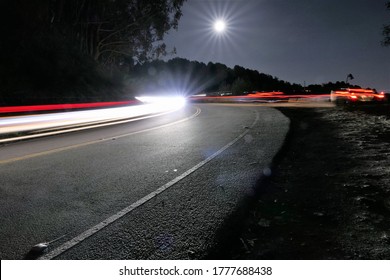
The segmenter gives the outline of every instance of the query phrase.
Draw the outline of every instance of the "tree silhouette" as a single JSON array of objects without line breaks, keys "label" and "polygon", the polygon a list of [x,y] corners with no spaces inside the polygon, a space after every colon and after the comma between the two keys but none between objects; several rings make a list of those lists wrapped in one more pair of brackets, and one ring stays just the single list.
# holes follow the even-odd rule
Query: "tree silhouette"
[{"label": "tree silhouette", "polygon": [[96,0],[42,0],[38,1],[22,0],[1,0],[0,13],[1,19],[4,21],[1,28],[12,37],[17,40],[28,42],[32,37],[42,39],[49,33],[61,36],[67,41],[71,41],[81,52],[104,64],[119,64],[125,61],[143,62],[149,59],[157,58],[166,53],[166,47],[162,40],[164,35],[172,28],[177,28],[181,13],[181,7],[185,0]]},{"label": "tree silhouette", "polygon": [[[136,64],[160,57],[167,52],[162,40],[167,31],[177,27],[181,12],[181,7],[185,0],[41,0],[37,1],[25,0],[0,0],[0,104],[19,104],[53,102],[64,100],[88,100],[115,99],[121,92],[123,77],[119,70],[129,72]],[[111,96],[117,91],[116,97]]]},{"label": "tree silhouette", "polygon": [[158,93],[162,91],[174,91],[177,87],[182,93],[189,94],[195,94],[201,92],[211,94],[219,94],[229,92],[239,96],[245,92],[258,91],[283,91],[287,93],[299,92],[303,92],[303,87],[300,85],[288,83],[270,75],[242,67],[237,65],[232,69],[223,64],[210,62],[207,65],[203,63],[180,58],[175,58],[166,62],[159,60],[138,64],[129,74],[129,84],[135,85],[134,90],[138,92],[154,92]]},{"label": "tree silhouette", "polygon": [[[390,23],[386,25],[383,28],[383,34],[384,38],[382,42],[384,46],[390,46]],[[390,12],[390,1],[386,3],[387,8]]]}]

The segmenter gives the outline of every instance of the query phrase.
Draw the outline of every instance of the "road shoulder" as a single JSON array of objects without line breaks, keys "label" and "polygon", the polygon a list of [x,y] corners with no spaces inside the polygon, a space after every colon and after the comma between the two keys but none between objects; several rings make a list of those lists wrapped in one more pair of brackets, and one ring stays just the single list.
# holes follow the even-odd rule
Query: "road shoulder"
[{"label": "road shoulder", "polygon": [[238,259],[390,259],[390,233],[388,227],[390,219],[389,159],[388,145],[390,141],[390,122],[386,116],[369,115],[358,111],[348,111],[338,108],[281,108],[282,112],[291,119],[291,131],[287,142],[273,170],[273,176],[259,186],[259,194],[256,202],[251,208],[244,224],[242,233],[234,240],[234,246],[221,251],[215,258]]}]

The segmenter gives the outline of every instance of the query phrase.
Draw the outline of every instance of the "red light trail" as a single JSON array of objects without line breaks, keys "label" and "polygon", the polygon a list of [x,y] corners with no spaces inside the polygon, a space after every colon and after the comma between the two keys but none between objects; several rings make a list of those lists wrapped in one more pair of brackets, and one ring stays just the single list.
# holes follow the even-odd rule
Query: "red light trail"
[{"label": "red light trail", "polygon": [[133,104],[139,104],[139,101],[119,101],[117,102],[104,102],[82,103],[55,104],[47,105],[40,105],[18,106],[12,106],[0,107],[0,113],[12,113],[31,112],[46,111],[65,110],[74,109],[97,108],[106,107],[125,106]]}]

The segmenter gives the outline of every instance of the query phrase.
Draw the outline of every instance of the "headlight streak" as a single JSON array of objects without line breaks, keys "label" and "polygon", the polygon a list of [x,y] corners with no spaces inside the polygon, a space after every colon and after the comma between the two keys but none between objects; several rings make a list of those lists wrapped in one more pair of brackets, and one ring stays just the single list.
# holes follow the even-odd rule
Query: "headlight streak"
[{"label": "headlight streak", "polygon": [[39,131],[53,129],[59,129],[63,127],[68,128],[74,126],[78,126],[129,119],[150,115],[157,115],[166,112],[174,111],[180,109],[185,105],[185,101],[184,97],[158,97],[154,99],[149,98],[147,103],[140,105],[122,107],[118,108],[96,109],[84,111],[42,114],[38,115],[22,116],[8,117],[0,118],[0,134],[7,134],[30,131]]}]

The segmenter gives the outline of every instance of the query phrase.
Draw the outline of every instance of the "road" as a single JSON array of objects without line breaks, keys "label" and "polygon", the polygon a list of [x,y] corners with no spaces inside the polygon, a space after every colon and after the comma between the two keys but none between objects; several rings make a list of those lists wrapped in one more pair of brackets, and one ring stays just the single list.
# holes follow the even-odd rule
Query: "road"
[{"label": "road", "polygon": [[15,143],[0,147],[0,259],[23,259],[32,246],[38,243],[53,241],[42,259],[203,259],[217,243],[222,232],[227,228],[229,219],[246,199],[253,196],[255,187],[261,176],[267,175],[272,171],[268,168],[283,143],[289,127],[289,120],[276,109],[258,106],[220,105],[189,105],[180,111],[159,117],[125,124]]}]

